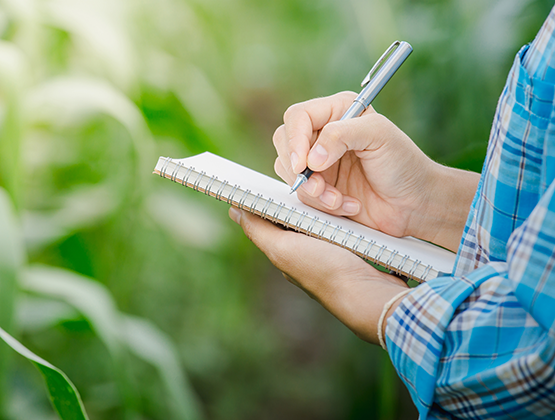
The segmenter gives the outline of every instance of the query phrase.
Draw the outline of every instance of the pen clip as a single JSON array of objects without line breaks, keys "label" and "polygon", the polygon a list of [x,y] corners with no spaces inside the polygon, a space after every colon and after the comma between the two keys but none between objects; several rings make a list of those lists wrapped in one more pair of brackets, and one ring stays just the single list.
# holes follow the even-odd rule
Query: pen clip
[{"label": "pen clip", "polygon": [[365,87],[370,81],[373,75],[384,62],[386,58],[391,52],[401,44],[401,42],[397,40],[393,42],[389,48],[385,51],[379,59],[374,65],[366,76],[361,84],[362,87]]}]

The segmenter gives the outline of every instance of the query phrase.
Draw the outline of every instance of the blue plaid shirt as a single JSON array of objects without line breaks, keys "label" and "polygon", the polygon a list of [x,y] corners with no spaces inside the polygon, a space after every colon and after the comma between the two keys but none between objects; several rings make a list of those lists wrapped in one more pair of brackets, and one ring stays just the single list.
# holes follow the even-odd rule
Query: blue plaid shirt
[{"label": "blue plaid shirt", "polygon": [[481,178],[465,229],[452,276],[437,278],[417,287],[405,297],[387,323],[386,332],[387,347],[395,367],[408,388],[422,419],[522,419],[555,418],[555,106],[555,7],[533,42],[519,50],[498,105],[492,128],[488,151]]}]

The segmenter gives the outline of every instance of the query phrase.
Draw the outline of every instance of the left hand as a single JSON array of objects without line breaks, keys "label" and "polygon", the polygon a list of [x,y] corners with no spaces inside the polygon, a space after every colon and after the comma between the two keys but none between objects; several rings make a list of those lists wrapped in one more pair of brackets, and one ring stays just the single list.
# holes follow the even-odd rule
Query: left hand
[{"label": "left hand", "polygon": [[[283,272],[287,279],[299,287],[316,300],[362,339],[372,343],[378,343],[377,334],[377,324],[385,303],[398,293],[406,289],[407,285],[397,277],[379,271],[351,252],[333,244],[295,232],[284,230],[270,222],[250,213],[232,207],[229,212],[231,218],[240,224],[248,238],[265,253],[272,263]],[[392,313],[398,302],[387,313]]]}]

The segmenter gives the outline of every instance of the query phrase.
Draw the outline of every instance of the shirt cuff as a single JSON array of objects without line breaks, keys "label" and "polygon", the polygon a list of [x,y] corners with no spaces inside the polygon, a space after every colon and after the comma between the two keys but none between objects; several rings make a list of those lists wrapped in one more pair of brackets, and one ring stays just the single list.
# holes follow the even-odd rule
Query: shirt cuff
[{"label": "shirt cuff", "polygon": [[433,279],[417,287],[402,300],[392,315],[388,318],[386,328],[386,342],[390,357],[399,375],[407,387],[422,419],[427,419],[433,404],[439,360],[442,353],[445,332],[458,306],[482,283],[489,278],[498,274],[496,270],[486,265],[472,272],[470,276],[456,277],[446,276]]}]

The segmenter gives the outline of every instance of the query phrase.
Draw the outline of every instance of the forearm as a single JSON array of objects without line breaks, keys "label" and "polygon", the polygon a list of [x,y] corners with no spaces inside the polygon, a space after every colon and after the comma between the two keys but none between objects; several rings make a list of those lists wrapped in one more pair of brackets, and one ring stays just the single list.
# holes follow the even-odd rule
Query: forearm
[{"label": "forearm", "polygon": [[416,227],[411,230],[411,235],[444,247],[454,252],[457,251],[468,215],[480,178],[480,174],[447,167],[434,163],[429,172],[429,187],[423,197],[422,202],[418,209],[411,214],[410,225]]}]

